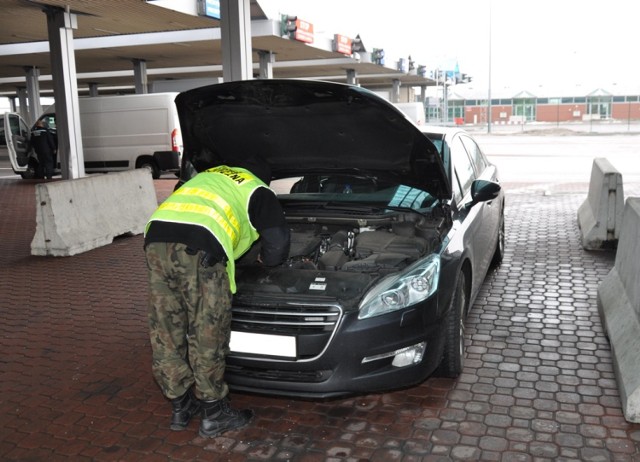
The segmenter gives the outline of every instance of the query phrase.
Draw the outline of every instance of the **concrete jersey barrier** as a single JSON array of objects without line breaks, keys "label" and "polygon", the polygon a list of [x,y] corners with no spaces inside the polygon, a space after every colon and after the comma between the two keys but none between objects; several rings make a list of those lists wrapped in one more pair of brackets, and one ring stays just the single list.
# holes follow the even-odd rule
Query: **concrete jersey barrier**
[{"label": "concrete jersey barrier", "polygon": [[640,423],[640,283],[639,279],[640,269],[640,198],[629,198],[625,205],[623,222],[614,267],[598,287],[598,310],[610,342],[618,386],[621,397],[624,415],[627,421]]},{"label": "concrete jersey barrier", "polygon": [[91,176],[79,179],[36,184],[36,231],[31,244],[31,254],[43,256],[72,256],[111,243],[115,237],[126,234],[139,234],[143,231],[148,219],[158,206],[157,199],[150,171],[146,169],[139,169],[129,171]]},{"label": "concrete jersey barrier", "polygon": [[596,250],[615,247],[618,241],[624,204],[624,198],[622,180],[622,176],[606,158],[596,158],[593,163],[588,194],[587,198],[578,211],[578,223],[580,230],[583,249]]}]

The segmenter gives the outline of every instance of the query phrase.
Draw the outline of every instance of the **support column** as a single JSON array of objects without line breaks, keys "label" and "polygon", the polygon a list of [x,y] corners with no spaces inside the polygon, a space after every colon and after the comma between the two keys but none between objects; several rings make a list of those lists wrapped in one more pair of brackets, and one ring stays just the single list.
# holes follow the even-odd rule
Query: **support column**
[{"label": "support column", "polygon": [[42,107],[40,101],[40,93],[39,80],[40,72],[38,68],[34,67],[25,68],[26,74],[28,105],[28,118],[24,119],[28,121],[29,125],[33,125],[42,112]]},{"label": "support column", "polygon": [[94,82],[90,82],[89,85],[89,96],[94,97],[99,95],[98,83]]},{"label": "support column", "polygon": [[259,59],[259,79],[273,79],[273,64],[275,61],[275,54],[269,51],[260,50],[258,51]]},{"label": "support column", "polygon": [[141,59],[134,59],[133,62],[134,69],[135,91],[136,94],[144,94],[148,93],[148,87],[147,72],[146,61]]},{"label": "support column", "polygon": [[446,126],[449,120],[448,115],[448,84],[445,82],[443,85],[443,122]]},{"label": "support column", "polygon": [[347,84],[353,85],[357,85],[357,74],[355,70],[356,69],[347,69],[346,73],[347,75]]},{"label": "support column", "polygon": [[56,120],[58,140],[58,155],[61,165],[62,179],[75,179],[85,176],[83,149],[82,144],[75,59],[73,41],[73,29],[77,28],[77,20],[76,15],[58,8],[45,7],[47,19],[54,93],[56,108]]},{"label": "support column", "polygon": [[427,86],[423,85],[421,85],[420,88],[421,93],[420,95],[419,102],[423,103],[424,104],[426,100],[426,90]]},{"label": "support column", "polygon": [[391,102],[394,103],[398,103],[400,100],[400,89],[401,83],[399,79],[393,79],[393,84],[391,98]]},{"label": "support column", "polygon": [[253,78],[251,45],[250,0],[220,0],[221,19],[220,23],[223,67],[223,79],[225,82],[241,80],[249,80]]},{"label": "support column", "polygon": [[19,109],[19,113],[21,117],[25,120],[29,120],[28,105],[27,100],[28,102],[28,96],[26,87],[18,87],[16,91],[18,99]]}]

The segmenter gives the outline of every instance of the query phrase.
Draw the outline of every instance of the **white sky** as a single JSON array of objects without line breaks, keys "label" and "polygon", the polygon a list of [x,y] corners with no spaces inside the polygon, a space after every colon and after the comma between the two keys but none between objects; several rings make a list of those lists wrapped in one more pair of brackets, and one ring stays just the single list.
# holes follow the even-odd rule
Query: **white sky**
[{"label": "white sky", "polygon": [[610,0],[603,2],[584,0],[343,0],[257,0],[269,17],[276,19],[280,13],[295,15],[314,24],[315,32],[332,36],[336,33],[354,37],[359,33],[368,51],[372,48],[384,48],[388,66],[401,57],[411,56],[416,63],[432,68],[453,68],[457,60],[460,71],[473,76],[475,86],[487,88],[491,71],[491,86],[497,90],[504,88],[534,91],[541,87],[548,91],[558,89],[564,93],[581,88],[587,93],[599,87],[613,91],[631,87],[640,93],[640,61],[636,50],[639,44],[640,4],[639,0]]}]

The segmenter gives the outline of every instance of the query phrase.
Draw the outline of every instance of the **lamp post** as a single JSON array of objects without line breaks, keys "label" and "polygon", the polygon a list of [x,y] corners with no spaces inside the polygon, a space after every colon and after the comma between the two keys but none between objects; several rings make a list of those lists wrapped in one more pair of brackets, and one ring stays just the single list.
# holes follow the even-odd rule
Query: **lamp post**
[{"label": "lamp post", "polygon": [[492,116],[491,93],[491,84],[492,50],[492,7],[491,0],[489,0],[489,42],[488,65],[488,89],[487,112],[487,133],[491,133]]},{"label": "lamp post", "polygon": [[436,89],[435,96],[437,104],[437,115],[440,122],[441,124],[442,122],[442,107],[441,100],[439,95],[440,89],[440,71],[439,67],[438,67],[435,72],[436,82]]},{"label": "lamp post", "polygon": [[448,120],[448,85],[446,79],[443,83],[443,124],[447,126]]}]

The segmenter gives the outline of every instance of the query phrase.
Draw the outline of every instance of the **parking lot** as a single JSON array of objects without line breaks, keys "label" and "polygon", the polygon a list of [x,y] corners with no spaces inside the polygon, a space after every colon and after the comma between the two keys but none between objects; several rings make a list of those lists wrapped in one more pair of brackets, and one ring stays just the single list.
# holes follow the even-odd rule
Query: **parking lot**
[{"label": "parking lot", "polygon": [[[640,425],[624,421],[609,346],[601,325],[596,304],[596,289],[613,265],[615,253],[584,251],[580,242],[576,213],[586,196],[592,157],[608,157],[623,174],[625,195],[640,195],[640,176],[633,156],[639,135],[525,137],[498,135],[476,135],[480,145],[501,168],[507,203],[507,245],[503,264],[489,275],[467,319],[467,359],[462,376],[455,380],[432,377],[419,386],[394,392],[320,401],[268,397],[231,392],[233,406],[250,406],[257,414],[251,426],[209,441],[197,436],[197,421],[182,433],[168,430],[170,408],[152,379],[146,320],[147,284],[141,235],[118,238],[113,244],[71,257],[31,257],[29,246],[35,230],[34,181],[23,181],[8,174],[0,180],[0,265],[3,275],[0,281],[0,346],[3,352],[0,367],[0,459],[13,461],[68,460],[150,460],[413,461],[450,460],[517,461],[640,461]],[[175,181],[164,179],[154,181],[159,200],[170,194]]]}]

